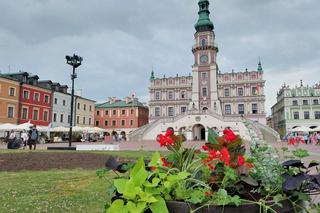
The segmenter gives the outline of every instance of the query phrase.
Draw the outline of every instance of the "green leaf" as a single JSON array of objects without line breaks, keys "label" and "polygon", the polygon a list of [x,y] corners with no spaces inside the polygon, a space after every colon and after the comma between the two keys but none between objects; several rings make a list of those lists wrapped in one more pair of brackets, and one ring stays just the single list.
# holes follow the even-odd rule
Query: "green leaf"
[{"label": "green leaf", "polygon": [[278,194],[273,197],[273,202],[278,206],[282,208],[283,206],[280,202],[284,200],[285,198],[282,194]]},{"label": "green leaf", "polygon": [[230,196],[229,195],[230,199],[230,205],[232,203],[237,206],[239,206],[241,204],[241,200],[239,196],[237,195],[236,195],[232,197]]},{"label": "green leaf", "polygon": [[144,212],[145,208],[147,207],[147,203],[145,202],[139,202],[136,204],[130,201],[129,201],[126,206],[130,213],[140,213]]},{"label": "green leaf", "polygon": [[158,201],[154,203],[153,202],[150,206],[151,211],[154,213],[169,213],[168,209],[167,208],[165,200],[160,196],[157,196],[156,198]]},{"label": "green leaf", "polygon": [[216,141],[216,137],[219,137],[219,135],[214,131],[210,128],[208,126],[208,141],[212,144],[217,145],[219,144],[217,140]]},{"label": "green leaf", "polygon": [[143,185],[146,187],[154,187],[158,186],[158,185],[160,181],[160,179],[158,178],[153,178],[152,181],[152,183],[148,182],[150,181],[145,181],[145,183]]},{"label": "green leaf", "polygon": [[205,195],[205,191],[203,190],[193,190],[189,199],[186,200],[194,204],[197,204],[202,203],[205,199],[206,198]]},{"label": "green leaf", "polygon": [[161,157],[159,152],[155,152],[152,156],[151,160],[148,165],[150,167],[154,166],[158,166],[158,165],[160,161],[160,159]]},{"label": "green leaf", "polygon": [[139,201],[150,203],[153,203],[158,201],[153,195],[145,192],[140,192],[142,193],[139,193],[140,198]]},{"label": "green leaf", "polygon": [[143,158],[140,158],[136,163],[132,170],[130,174],[130,178],[132,178],[132,177],[137,175],[137,173],[142,169],[140,168],[145,168],[145,164]]},{"label": "green leaf", "polygon": [[128,181],[127,179],[115,179],[114,182],[115,187],[116,187],[118,192],[122,194],[124,193],[126,185]]},{"label": "green leaf", "polygon": [[118,199],[116,200],[111,204],[110,209],[109,207],[106,211],[106,213],[128,213],[128,209],[124,206],[124,201],[122,200]]},{"label": "green leaf", "polygon": [[190,176],[191,174],[187,172],[180,172],[176,175],[178,175],[179,180],[183,180]]},{"label": "green leaf", "polygon": [[140,187],[136,186],[133,180],[132,179],[128,181],[125,185],[125,189],[123,193],[123,196],[128,199],[135,199],[136,195],[140,193],[143,190]]}]

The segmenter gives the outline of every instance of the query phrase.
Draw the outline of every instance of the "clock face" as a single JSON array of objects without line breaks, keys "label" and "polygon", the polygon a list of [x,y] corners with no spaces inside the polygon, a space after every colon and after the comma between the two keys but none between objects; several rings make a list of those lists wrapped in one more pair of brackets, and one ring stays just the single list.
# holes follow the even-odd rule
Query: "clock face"
[{"label": "clock face", "polygon": [[206,55],[201,55],[200,58],[200,62],[204,63],[208,62],[208,56]]}]

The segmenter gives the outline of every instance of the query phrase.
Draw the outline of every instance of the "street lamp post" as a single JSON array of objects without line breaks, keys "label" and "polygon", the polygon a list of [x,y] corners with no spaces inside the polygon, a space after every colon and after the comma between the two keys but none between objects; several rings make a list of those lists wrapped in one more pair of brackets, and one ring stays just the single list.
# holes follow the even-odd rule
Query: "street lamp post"
[{"label": "street lamp post", "polygon": [[70,121],[69,138],[69,147],[71,147],[72,140],[72,136],[73,118],[73,114],[74,96],[74,79],[78,78],[77,77],[77,73],[76,75],[75,69],[81,65],[83,58],[79,56],[74,54],[73,56],[66,56],[67,64],[71,65],[73,68],[73,70],[71,76],[72,83],[71,100],[71,106]]}]

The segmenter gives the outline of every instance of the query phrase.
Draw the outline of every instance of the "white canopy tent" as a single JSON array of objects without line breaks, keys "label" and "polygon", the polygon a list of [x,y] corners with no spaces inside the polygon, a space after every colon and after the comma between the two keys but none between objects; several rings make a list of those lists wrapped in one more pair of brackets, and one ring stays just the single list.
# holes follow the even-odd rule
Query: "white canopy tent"
[{"label": "white canopy tent", "polygon": [[302,126],[298,126],[300,127],[296,127],[292,129],[292,132],[312,132],[315,130],[308,127]]},{"label": "white canopy tent", "polygon": [[69,130],[69,128],[68,127],[60,126],[59,127],[55,127],[50,129],[50,132],[68,132]]},{"label": "white canopy tent", "polygon": [[312,130],[314,131],[318,131],[316,132],[320,131],[320,126],[317,127]]},{"label": "white canopy tent", "polygon": [[0,124],[0,131],[7,131],[16,130],[17,129],[17,125],[9,123],[3,123],[5,124]]}]

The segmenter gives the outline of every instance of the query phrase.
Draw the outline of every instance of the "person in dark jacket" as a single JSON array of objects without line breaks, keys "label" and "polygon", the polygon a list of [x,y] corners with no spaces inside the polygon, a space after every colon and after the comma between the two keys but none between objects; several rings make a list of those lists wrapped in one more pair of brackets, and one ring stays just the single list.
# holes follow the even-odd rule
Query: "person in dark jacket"
[{"label": "person in dark jacket", "polygon": [[36,145],[38,141],[39,135],[39,133],[37,129],[36,130],[36,125],[35,125],[29,130],[28,135],[29,133],[29,146],[30,150],[32,149],[32,145],[34,146],[34,150],[36,149]]}]

